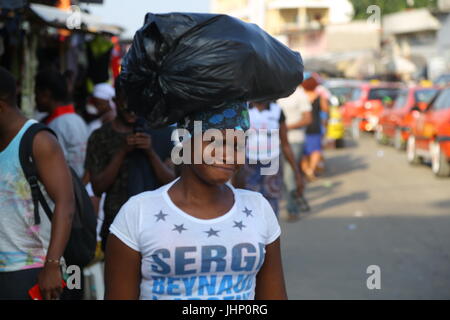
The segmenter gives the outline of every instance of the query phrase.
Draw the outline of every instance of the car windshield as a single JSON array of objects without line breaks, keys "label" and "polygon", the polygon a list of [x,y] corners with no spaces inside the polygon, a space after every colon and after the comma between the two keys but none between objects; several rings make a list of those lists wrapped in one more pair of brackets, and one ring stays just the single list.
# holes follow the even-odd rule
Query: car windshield
[{"label": "car windshield", "polygon": [[445,74],[447,75],[442,75],[436,79],[436,84],[443,85],[448,84],[446,83],[450,83],[450,74]]},{"label": "car windshield", "polygon": [[355,101],[360,99],[362,94],[362,90],[359,88],[354,88],[354,90],[353,90],[351,95],[349,101]]},{"label": "car windshield", "polygon": [[408,96],[408,90],[402,90],[398,95],[393,108],[395,109],[399,109],[403,108],[406,104]]},{"label": "car windshield", "polygon": [[432,106],[432,110],[439,110],[450,109],[450,89],[445,89],[447,90],[442,91],[439,95],[434,102]]},{"label": "car windshield", "polygon": [[375,89],[371,89],[369,93],[368,100],[383,100],[383,98],[388,97],[394,100],[396,99],[398,94],[399,94],[400,89],[394,88],[373,88]]},{"label": "car windshield", "polygon": [[[436,89],[431,88],[429,89],[420,89],[415,91],[414,95],[415,103],[424,102],[429,103],[433,97],[434,97],[438,90]],[[401,90],[398,96],[394,105],[394,109],[399,109],[404,108],[406,104],[408,99],[408,90]]]},{"label": "car windshield", "polygon": [[332,95],[336,96],[339,100],[340,101],[347,101],[351,99],[353,92],[356,89],[352,87],[330,87],[329,90],[332,94]]},{"label": "car windshield", "polygon": [[422,90],[417,90],[415,93],[415,101],[416,103],[420,102],[424,102],[429,103],[433,97],[434,97],[438,90],[436,89],[420,89]]}]

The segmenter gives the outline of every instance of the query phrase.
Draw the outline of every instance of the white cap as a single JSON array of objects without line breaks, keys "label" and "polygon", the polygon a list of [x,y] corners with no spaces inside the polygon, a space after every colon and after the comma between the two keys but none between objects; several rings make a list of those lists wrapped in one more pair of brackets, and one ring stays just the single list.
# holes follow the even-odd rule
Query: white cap
[{"label": "white cap", "polygon": [[101,83],[94,86],[93,95],[94,98],[110,101],[115,97],[115,90],[110,84],[106,83]]}]

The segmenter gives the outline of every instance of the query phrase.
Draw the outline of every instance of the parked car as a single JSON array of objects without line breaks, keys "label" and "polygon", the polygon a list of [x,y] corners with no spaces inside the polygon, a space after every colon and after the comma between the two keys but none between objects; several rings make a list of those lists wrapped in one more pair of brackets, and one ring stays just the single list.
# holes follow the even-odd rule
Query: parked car
[{"label": "parked car", "polygon": [[434,82],[437,86],[444,87],[448,85],[450,85],[450,73],[445,73],[447,74],[443,74],[436,78]]},{"label": "parked car", "polygon": [[447,87],[438,93],[428,106],[425,111],[413,113],[412,131],[407,141],[407,158],[410,164],[418,164],[426,160],[431,161],[431,167],[434,174],[441,177],[450,176],[450,87]]},{"label": "parked car", "polygon": [[323,84],[330,92],[334,96],[339,100],[340,105],[344,104],[351,99],[353,95],[353,91],[359,88],[362,83],[361,81],[356,80],[342,79],[337,78],[333,79],[326,80]]},{"label": "parked car", "polygon": [[402,88],[402,84],[384,82],[373,81],[360,84],[353,92],[352,97],[344,105],[342,109],[344,123],[346,127],[351,129],[351,134],[353,138],[359,138],[359,131],[366,131],[371,132],[375,130],[378,124],[379,119],[384,109],[383,100],[387,97],[393,102]]},{"label": "parked car", "polygon": [[392,108],[385,108],[380,117],[379,123],[376,129],[376,138],[379,143],[392,143],[396,149],[404,149],[406,146],[406,142],[409,136],[413,119],[413,109],[420,108],[423,112],[425,107],[437,93],[438,89],[433,87],[411,86],[400,91]]}]

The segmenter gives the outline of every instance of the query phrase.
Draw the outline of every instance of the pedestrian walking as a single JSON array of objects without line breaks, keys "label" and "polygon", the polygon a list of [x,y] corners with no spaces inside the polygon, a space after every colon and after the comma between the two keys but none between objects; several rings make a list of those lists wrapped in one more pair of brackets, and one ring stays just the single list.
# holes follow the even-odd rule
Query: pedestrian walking
[{"label": "pedestrian walking", "polygon": [[[246,188],[255,191],[262,193],[270,203],[275,213],[279,215],[279,202],[282,196],[283,184],[283,169],[280,165],[280,157],[282,152],[288,163],[292,171],[295,184],[296,195],[301,196],[303,192],[303,187],[302,178],[293,152],[288,140],[288,132],[286,124],[286,118],[282,109],[277,103],[266,101],[260,102],[253,102],[249,112],[250,118],[251,129],[248,140],[248,148],[246,165],[242,173]],[[264,174],[263,170],[272,167],[277,171]]]},{"label": "pedestrian walking", "polygon": [[322,141],[324,132],[323,131],[323,118],[322,113],[323,111],[327,112],[328,104],[325,98],[316,90],[319,84],[312,74],[308,72],[305,72],[304,79],[302,85],[312,106],[312,121],[306,129],[306,137],[302,162],[301,161],[302,170],[309,181],[313,181],[317,179],[316,174],[319,164],[322,158]]},{"label": "pedestrian walking", "polygon": [[[292,149],[296,166],[300,169],[305,139],[305,130],[312,120],[312,106],[303,88],[300,84],[295,93],[288,97],[278,100],[278,104],[281,106],[286,118],[286,124],[288,131],[288,141]],[[289,220],[296,220],[300,212],[300,209],[295,196],[296,184],[295,174],[290,165],[289,162],[284,159],[283,164],[283,178],[286,191],[287,205],[286,209],[287,209]]]},{"label": "pedestrian walking", "polygon": [[[146,192],[132,198],[123,206],[112,225],[106,252],[106,299],[287,299],[280,253],[280,228],[273,210],[267,200],[259,193],[235,188],[228,182],[239,168],[236,160],[246,148],[233,138],[229,141],[226,137],[214,140],[214,145],[221,150],[222,157],[214,160],[213,164],[206,164],[202,156],[209,145],[203,138],[208,129],[222,130],[224,137],[226,129],[243,133],[249,128],[249,118],[246,102],[226,103],[223,108],[192,114],[180,126],[189,130],[193,137],[184,143],[194,147],[190,148],[191,160],[199,156],[203,160],[201,164],[186,163],[182,165],[181,176],[175,181],[152,192]],[[195,139],[193,125],[194,121],[201,121],[200,142],[197,148],[191,141]]]},{"label": "pedestrian walking", "polygon": [[38,283],[43,298],[47,300],[59,298],[62,292],[61,258],[65,250],[70,233],[73,214],[75,210],[74,195],[72,184],[72,178],[62,150],[55,137],[48,132],[42,131],[36,134],[32,144],[34,162],[37,168],[39,179],[38,183],[44,187],[43,193],[53,212],[52,224],[41,208],[38,217],[36,217],[29,183],[25,177],[19,157],[19,151],[22,139],[28,130],[36,121],[27,119],[17,107],[15,78],[6,70],[0,67],[0,202],[2,206],[0,218],[0,299],[31,300],[28,291]]}]

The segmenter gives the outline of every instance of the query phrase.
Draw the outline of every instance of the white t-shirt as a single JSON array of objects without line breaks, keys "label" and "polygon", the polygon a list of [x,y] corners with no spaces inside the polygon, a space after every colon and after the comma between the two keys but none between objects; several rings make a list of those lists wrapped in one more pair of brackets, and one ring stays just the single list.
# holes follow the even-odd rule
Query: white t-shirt
[{"label": "white t-shirt", "polygon": [[84,165],[89,134],[88,127],[82,118],[77,114],[63,114],[52,121],[47,125],[58,135],[58,140],[62,148],[68,164],[72,167],[79,177],[82,177],[84,173]]},{"label": "white t-shirt", "polygon": [[265,253],[265,246],[273,242],[280,236],[281,230],[276,217],[268,201],[260,193],[230,187],[234,194],[235,202],[231,210],[221,217],[208,220],[196,218],[184,212],[173,203],[168,194],[168,190],[177,180],[154,191],[146,192],[131,198],[121,209],[110,228],[111,232],[133,250],[140,252],[142,257],[140,295],[140,299],[177,300],[218,300],[253,300],[255,295],[256,276],[264,261]]},{"label": "white t-shirt", "polygon": [[[303,117],[303,113],[312,111],[312,107],[310,102],[303,88],[299,87],[291,96],[278,100],[278,102],[282,109],[286,117],[286,126],[299,122]],[[290,143],[303,143],[305,139],[305,128],[300,128],[296,129],[292,129],[288,131],[288,139]]]},{"label": "white t-shirt", "polygon": [[[103,209],[106,196],[106,195],[107,194],[103,193],[100,199],[100,200],[97,217],[97,230],[96,228],[97,234],[97,241],[101,241],[102,240],[101,235],[101,231],[104,220],[105,215]],[[90,198],[95,196],[91,183],[88,183],[85,188]]]}]

